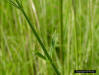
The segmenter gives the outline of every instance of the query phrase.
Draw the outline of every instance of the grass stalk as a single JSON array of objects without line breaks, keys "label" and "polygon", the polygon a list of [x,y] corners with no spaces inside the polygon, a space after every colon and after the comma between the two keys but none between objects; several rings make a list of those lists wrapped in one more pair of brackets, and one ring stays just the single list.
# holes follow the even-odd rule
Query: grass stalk
[{"label": "grass stalk", "polygon": [[[15,2],[13,2],[14,6],[18,8],[19,8],[19,9],[23,14],[27,21],[32,31],[40,45],[41,46],[44,53],[47,58],[55,71],[57,75],[60,75],[60,73],[53,62],[51,57],[49,55],[46,48],[45,47],[39,36],[33,26],[30,20],[25,12],[23,7],[21,3],[20,4],[19,0],[15,0]],[[11,0],[10,1],[11,3]]]},{"label": "grass stalk", "polygon": [[76,1],[74,0],[72,0],[72,5],[74,13],[74,25],[75,29],[74,27],[75,35],[75,59],[76,69],[78,69],[78,48],[79,40],[77,38],[78,36],[77,25],[78,27],[77,22],[76,9]]},{"label": "grass stalk", "polygon": [[63,0],[60,0],[60,36],[61,34],[60,41],[60,57],[62,65],[62,74],[64,75],[64,56],[63,43]]}]

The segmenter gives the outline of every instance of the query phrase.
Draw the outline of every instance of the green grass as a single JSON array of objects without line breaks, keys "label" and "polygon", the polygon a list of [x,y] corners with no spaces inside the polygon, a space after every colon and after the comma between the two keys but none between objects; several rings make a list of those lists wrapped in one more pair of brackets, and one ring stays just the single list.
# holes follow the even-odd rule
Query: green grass
[{"label": "green grass", "polygon": [[[22,0],[22,5],[23,5],[22,9],[18,9],[12,6],[12,4],[9,4],[9,2],[5,0],[0,0],[0,75],[56,75],[60,73],[60,75],[77,75],[73,73],[75,69],[96,69],[97,73],[92,75],[99,75],[99,38],[98,40],[99,34],[99,5],[99,1],[97,0],[57,0]],[[76,74],[79,75],[91,75],[89,74]]]}]

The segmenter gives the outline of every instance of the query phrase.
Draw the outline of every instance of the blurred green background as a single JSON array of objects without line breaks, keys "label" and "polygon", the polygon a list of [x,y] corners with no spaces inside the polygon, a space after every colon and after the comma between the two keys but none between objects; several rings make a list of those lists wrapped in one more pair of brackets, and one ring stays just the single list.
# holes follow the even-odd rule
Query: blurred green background
[{"label": "blurred green background", "polygon": [[[77,68],[76,67],[81,70],[86,70],[95,69],[97,73],[95,74],[77,74],[80,75],[99,75],[99,0],[72,0],[63,0],[63,36],[64,56],[64,75],[75,75],[73,71]],[[52,67],[49,62],[41,57],[40,57],[35,53],[39,52],[43,54],[42,50],[38,42],[32,32],[25,18],[21,12],[16,8],[9,4],[8,0],[0,0],[0,75],[55,75],[55,73]],[[44,44],[53,60],[53,61],[58,69],[61,73],[62,65],[60,61],[60,21],[61,23],[60,16],[60,1],[62,0],[23,0],[22,2],[24,9],[26,12],[30,20],[34,26]],[[73,8],[73,4],[75,5],[75,9]],[[75,45],[77,41],[78,45],[77,46]],[[76,47],[79,49],[76,52]],[[77,35],[75,35],[75,30],[77,33]],[[76,11],[75,13],[73,12]]]}]

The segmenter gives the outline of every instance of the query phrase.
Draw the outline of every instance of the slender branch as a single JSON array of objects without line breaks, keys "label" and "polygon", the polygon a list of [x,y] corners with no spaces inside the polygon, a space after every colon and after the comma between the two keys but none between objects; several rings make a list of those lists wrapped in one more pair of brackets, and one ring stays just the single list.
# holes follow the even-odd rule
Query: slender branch
[{"label": "slender branch", "polygon": [[46,48],[45,47],[39,36],[33,26],[25,12],[21,3],[17,0],[15,0],[19,7],[21,12],[22,12],[28,23],[32,31],[40,45],[41,46],[44,53],[47,58],[54,69],[57,75],[60,75],[60,73],[53,62],[51,57],[49,55]]}]

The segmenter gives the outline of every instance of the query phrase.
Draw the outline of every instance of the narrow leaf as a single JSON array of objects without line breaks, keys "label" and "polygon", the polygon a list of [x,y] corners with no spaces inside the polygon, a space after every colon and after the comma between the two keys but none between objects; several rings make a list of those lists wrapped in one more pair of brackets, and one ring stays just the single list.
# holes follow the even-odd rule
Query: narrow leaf
[{"label": "narrow leaf", "polygon": [[36,52],[35,55],[36,55],[45,60],[46,60],[46,57],[40,53],[38,52]]}]

